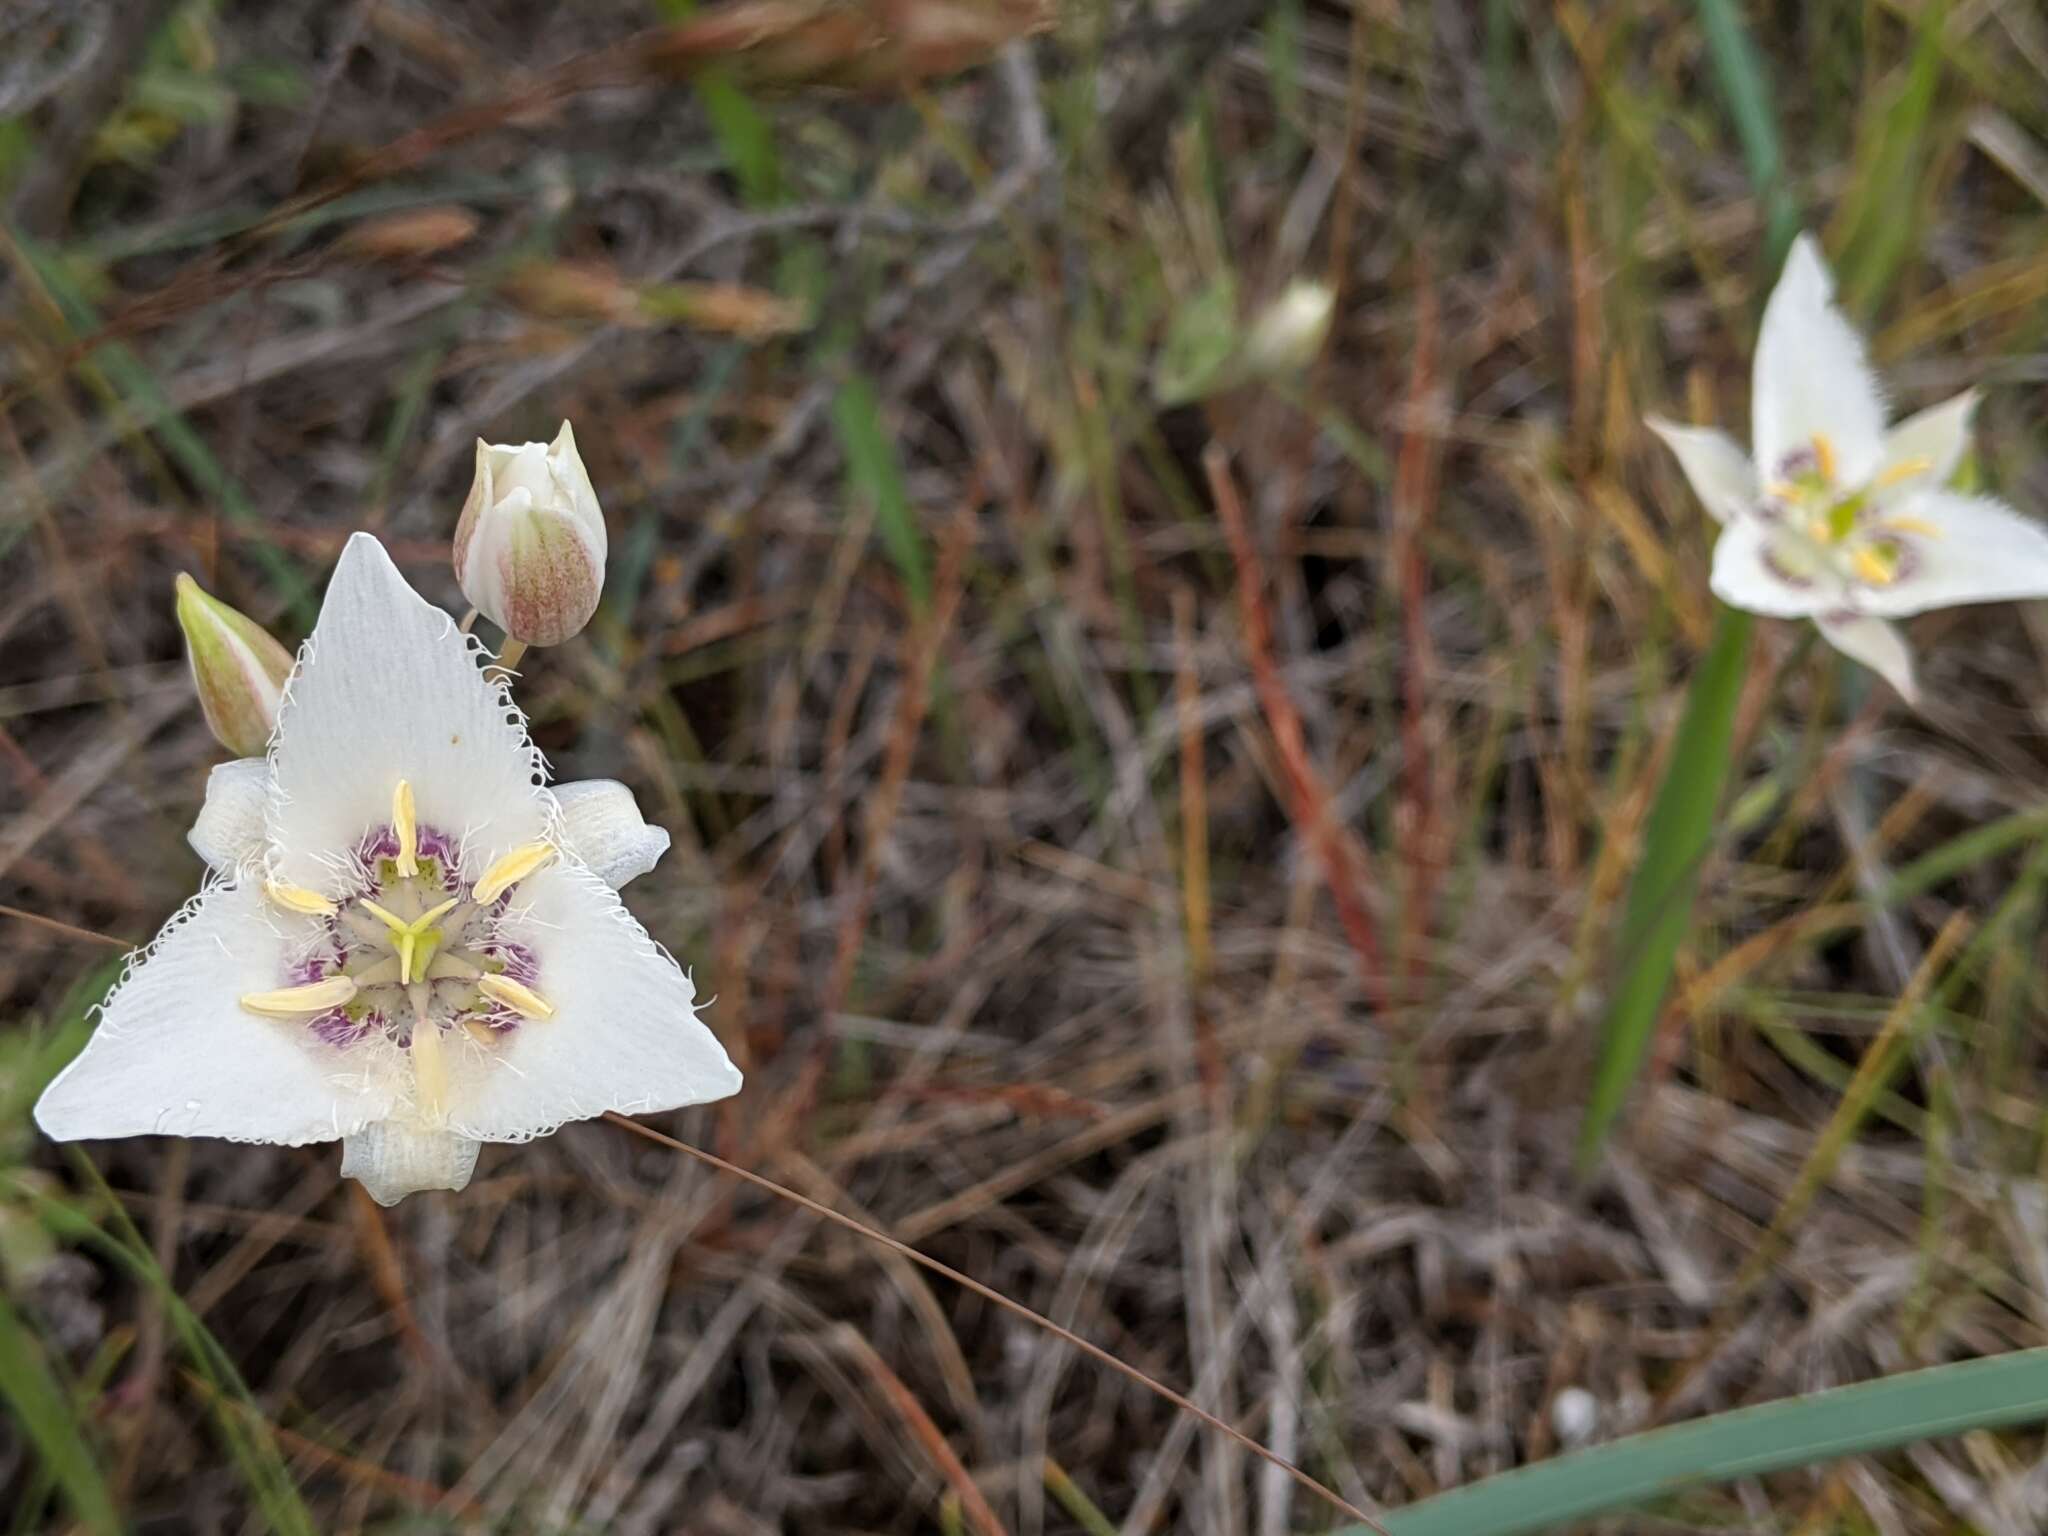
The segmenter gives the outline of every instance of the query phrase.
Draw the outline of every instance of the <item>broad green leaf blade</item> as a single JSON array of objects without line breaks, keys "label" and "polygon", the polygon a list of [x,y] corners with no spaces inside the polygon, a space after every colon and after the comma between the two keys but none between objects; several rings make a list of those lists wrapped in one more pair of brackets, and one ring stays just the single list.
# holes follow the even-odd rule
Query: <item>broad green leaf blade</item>
[{"label": "broad green leaf blade", "polygon": [[97,1536],[116,1536],[122,1529],[112,1497],[71,1405],[32,1334],[16,1312],[0,1296],[0,1394],[82,1526]]},{"label": "broad green leaf blade", "polygon": [[[1974,1430],[2048,1421],[2048,1349],[2035,1349],[1988,1359],[1956,1363],[1728,1413],[1627,1438],[1481,1481],[1383,1516],[1387,1536],[1525,1536],[1657,1498],[1693,1485],[1750,1477]],[[1349,1527],[1341,1536],[1370,1536],[1364,1527]]]},{"label": "broad green leaf blade", "polygon": [[1680,947],[1690,925],[1701,867],[1710,846],[1729,769],[1735,711],[1747,666],[1753,623],[1750,614],[1722,607],[1712,642],[1692,681],[1663,782],[1649,816],[1641,859],[1629,891],[1617,959],[1622,969],[1608,1017],[1580,1142],[1580,1168],[1590,1165],[1620,1111],[1649,1051]]}]

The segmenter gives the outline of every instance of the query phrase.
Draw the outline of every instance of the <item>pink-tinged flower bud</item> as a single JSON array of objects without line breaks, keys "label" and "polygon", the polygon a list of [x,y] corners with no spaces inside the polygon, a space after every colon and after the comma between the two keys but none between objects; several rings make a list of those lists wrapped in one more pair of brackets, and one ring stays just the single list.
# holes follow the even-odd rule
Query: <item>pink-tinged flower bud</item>
[{"label": "pink-tinged flower bud", "polygon": [[184,635],[194,681],[205,719],[217,740],[238,758],[263,754],[275,724],[284,685],[295,663],[291,654],[250,618],[203,591],[192,577],[181,573],[176,580],[176,614]]},{"label": "pink-tinged flower bud", "polygon": [[493,445],[477,441],[475,478],[453,540],[453,568],[466,599],[520,645],[557,645],[585,627],[599,602],[607,553],[607,533],[599,504],[566,420],[553,444]]}]

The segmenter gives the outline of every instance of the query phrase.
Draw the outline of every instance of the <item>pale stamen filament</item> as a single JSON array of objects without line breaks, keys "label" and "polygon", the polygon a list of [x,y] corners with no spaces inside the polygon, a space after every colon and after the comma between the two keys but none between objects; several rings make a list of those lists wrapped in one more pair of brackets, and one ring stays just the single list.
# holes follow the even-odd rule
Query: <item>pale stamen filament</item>
[{"label": "pale stamen filament", "polygon": [[293,912],[311,916],[330,917],[339,911],[338,905],[315,890],[275,880],[265,880],[263,888],[266,896],[275,904]]},{"label": "pale stamen filament", "polygon": [[355,997],[359,986],[356,980],[343,973],[309,984],[243,995],[239,1001],[244,1010],[264,1015],[284,1017],[322,1012],[345,1005]]},{"label": "pale stamen filament", "polygon": [[400,779],[394,791],[392,805],[392,823],[398,846],[396,861],[399,876],[410,878],[417,874],[417,826],[414,797],[409,781]]},{"label": "pale stamen filament", "polygon": [[1857,548],[1850,556],[1851,563],[1857,575],[1868,584],[1881,587],[1891,585],[1898,577],[1894,567],[1890,564],[1871,547],[1866,545]]},{"label": "pale stamen filament", "polygon": [[1917,456],[1902,460],[1881,472],[1871,483],[1873,489],[1884,489],[1930,472],[1934,467],[1933,460],[1924,456]]},{"label": "pale stamen filament", "polygon": [[485,975],[477,983],[479,991],[484,995],[511,1008],[525,1018],[540,1020],[550,1018],[555,1012],[554,1006],[539,994],[523,984],[501,975]]},{"label": "pale stamen filament", "polygon": [[431,1119],[439,1119],[444,1111],[447,1095],[447,1068],[439,1028],[429,1017],[423,998],[415,997],[415,1020],[411,1042],[411,1058],[421,1109]]},{"label": "pale stamen filament", "polygon": [[556,850],[547,842],[534,842],[516,848],[497,859],[476,883],[472,895],[479,904],[489,904],[518,882],[534,872],[552,859]]}]

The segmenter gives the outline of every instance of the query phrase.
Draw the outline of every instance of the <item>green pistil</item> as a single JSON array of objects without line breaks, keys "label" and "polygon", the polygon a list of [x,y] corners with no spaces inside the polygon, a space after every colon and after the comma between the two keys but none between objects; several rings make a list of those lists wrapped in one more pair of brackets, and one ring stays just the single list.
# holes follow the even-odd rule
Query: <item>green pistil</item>
[{"label": "green pistil", "polygon": [[1867,495],[1860,492],[1832,505],[1827,514],[1827,523],[1831,541],[1839,543],[1846,539],[1854,529],[1867,503]]}]

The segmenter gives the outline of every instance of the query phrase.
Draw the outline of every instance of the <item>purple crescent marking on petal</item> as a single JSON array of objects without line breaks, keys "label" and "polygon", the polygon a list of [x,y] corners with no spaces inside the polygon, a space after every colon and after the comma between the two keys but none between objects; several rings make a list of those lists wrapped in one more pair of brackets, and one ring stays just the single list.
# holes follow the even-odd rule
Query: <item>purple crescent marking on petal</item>
[{"label": "purple crescent marking on petal", "polygon": [[1795,481],[1802,476],[1818,472],[1820,468],[1819,456],[1810,444],[1789,451],[1779,462],[1776,469],[1776,478],[1781,481]]},{"label": "purple crescent marking on petal", "polygon": [[1777,579],[1796,590],[1810,589],[1814,584],[1813,578],[1799,575],[1786,568],[1773,549],[1766,545],[1761,556],[1761,563]]},{"label": "purple crescent marking on petal", "polygon": [[365,1013],[361,1019],[352,1019],[343,1008],[336,1008],[315,1017],[310,1026],[315,1037],[325,1044],[340,1048],[352,1047],[374,1034],[384,1031],[386,1021],[383,1013],[373,1010]]},{"label": "purple crescent marking on petal", "polygon": [[537,956],[531,948],[515,942],[499,940],[488,943],[482,947],[482,953],[491,959],[499,961],[504,967],[502,974],[509,979],[529,987],[537,985],[540,972]]}]

